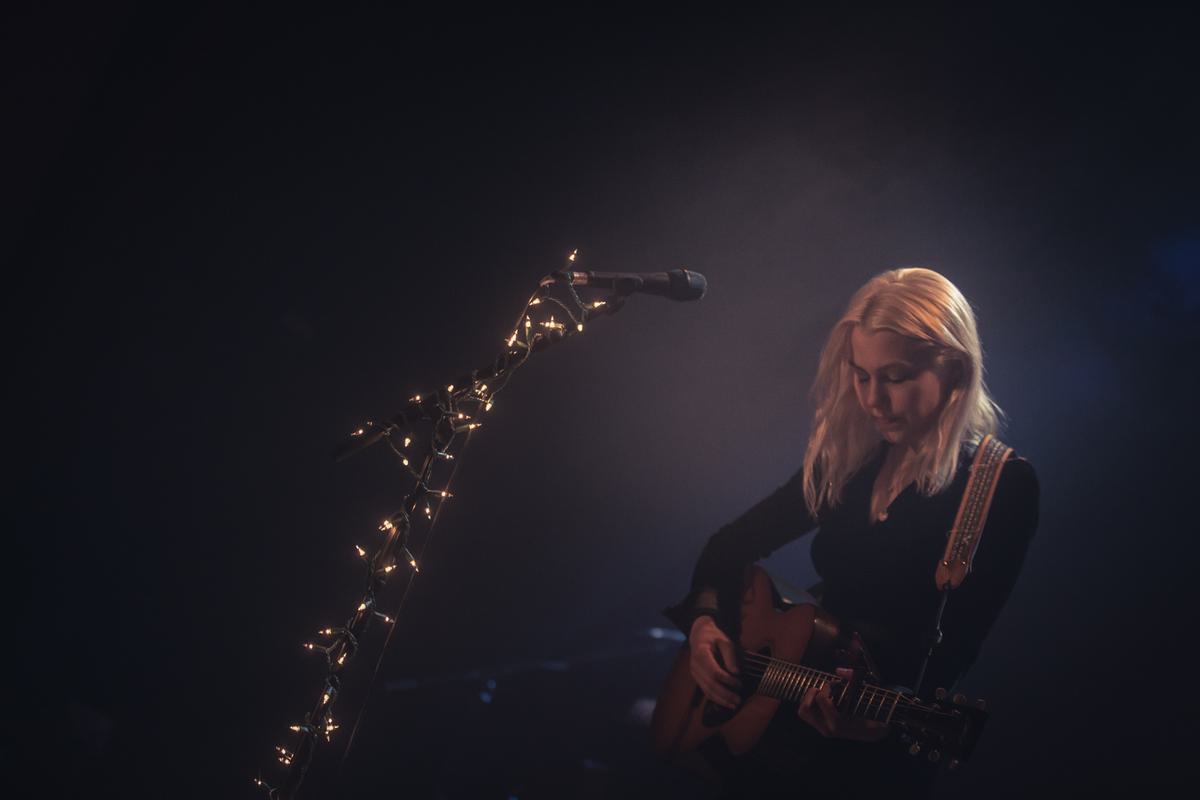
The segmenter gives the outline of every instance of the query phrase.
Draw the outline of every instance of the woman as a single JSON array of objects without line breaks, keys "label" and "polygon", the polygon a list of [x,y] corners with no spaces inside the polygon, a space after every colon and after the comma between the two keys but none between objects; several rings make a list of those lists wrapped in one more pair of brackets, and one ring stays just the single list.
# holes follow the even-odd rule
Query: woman
[{"label": "woman", "polygon": [[[689,635],[691,676],[714,703],[736,708],[739,667],[728,631],[736,631],[743,567],[819,526],[810,551],[823,583],[822,607],[862,635],[885,685],[912,687],[926,657],[941,596],[933,578],[963,493],[975,449],[986,434],[996,434],[1001,411],[988,394],[974,313],[968,301],[948,279],[930,269],[905,268],[879,274],[857,291],[824,346],[812,392],[815,413],[803,466],[786,484],[709,538],[695,567],[690,594],[666,613]],[[845,796],[927,796],[938,767],[908,754],[898,732],[885,724],[852,718],[836,710],[828,691],[808,690],[793,713],[781,706],[762,741],[747,756],[723,763],[729,796],[762,796],[775,790],[795,795],[821,790]],[[1030,462],[1012,455],[1003,465],[970,575],[949,597],[940,623],[944,637],[925,667],[921,695],[927,698],[937,686],[951,690],[972,662],[1015,582],[1038,519],[1038,481]],[[718,736],[708,744],[710,758],[722,761]]]}]

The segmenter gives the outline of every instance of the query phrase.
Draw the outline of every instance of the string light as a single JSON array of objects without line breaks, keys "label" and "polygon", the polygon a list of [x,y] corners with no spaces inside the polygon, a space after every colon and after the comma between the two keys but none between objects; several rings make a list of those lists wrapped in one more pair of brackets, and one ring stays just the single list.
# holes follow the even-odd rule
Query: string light
[{"label": "string light", "polygon": [[[421,570],[417,559],[407,545],[411,527],[410,516],[420,503],[430,526],[435,518],[432,502],[419,503],[422,494],[441,503],[454,496],[447,488],[433,489],[435,466],[455,459],[452,447],[459,433],[469,433],[483,426],[478,417],[492,410],[496,395],[505,388],[513,373],[533,353],[584,330],[584,324],[601,313],[611,314],[622,307],[624,298],[618,295],[584,304],[573,285],[561,272],[544,277],[524,307],[494,364],[446,385],[426,401],[421,393],[410,396],[411,406],[391,421],[380,424],[370,422],[351,433],[352,438],[364,437],[368,431],[380,432],[404,468],[417,482],[401,504],[401,510],[382,520],[377,529],[387,537],[372,557],[359,543],[354,545],[358,557],[369,562],[368,583],[353,614],[342,627],[324,627],[317,632],[330,642],[326,645],[306,641],[304,649],[325,654],[329,670],[317,704],[301,724],[288,727],[300,740],[293,750],[281,744],[275,748],[279,762],[293,773],[287,785],[289,794],[295,792],[313,754],[313,744],[321,739],[329,741],[340,726],[333,721],[331,710],[341,687],[339,676],[356,654],[359,640],[373,619],[393,627],[396,619],[376,608],[376,595],[401,562],[407,562],[413,578]],[[419,432],[394,437],[404,443],[398,448],[391,434],[419,422],[430,424],[427,445],[415,470],[406,451],[420,438]],[[278,793],[260,776],[253,779],[256,786],[266,788],[273,798]],[[549,293],[553,286],[560,287],[570,305]],[[575,264],[579,250],[572,250],[566,261]],[[545,306],[558,307],[550,315],[540,310]]]},{"label": "string light", "polygon": [[412,569],[416,572],[420,572],[416,559],[408,549],[405,546],[401,551],[403,557],[409,564]]}]

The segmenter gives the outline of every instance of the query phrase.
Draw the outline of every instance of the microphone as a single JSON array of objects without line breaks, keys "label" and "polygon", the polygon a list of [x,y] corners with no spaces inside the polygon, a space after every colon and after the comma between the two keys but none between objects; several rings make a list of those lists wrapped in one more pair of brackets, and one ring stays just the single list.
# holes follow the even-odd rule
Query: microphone
[{"label": "microphone", "polygon": [[572,285],[614,290],[623,295],[637,292],[665,297],[677,301],[697,300],[704,296],[707,285],[706,278],[700,273],[685,269],[676,269],[667,272],[651,273],[619,273],[590,271],[586,272],[562,271],[553,274],[554,278],[565,279]]}]

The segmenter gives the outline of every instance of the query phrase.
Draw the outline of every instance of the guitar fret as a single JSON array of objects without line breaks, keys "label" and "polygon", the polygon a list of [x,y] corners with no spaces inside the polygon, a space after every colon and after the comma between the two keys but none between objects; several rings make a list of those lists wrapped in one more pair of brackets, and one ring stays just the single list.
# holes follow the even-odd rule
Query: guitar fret
[{"label": "guitar fret", "polygon": [[775,664],[770,664],[764,676],[763,683],[763,693],[774,696],[774,687],[779,670],[779,667]]},{"label": "guitar fret", "polygon": [[894,695],[892,707],[888,714],[885,724],[890,724],[900,697],[900,695],[897,691]]},{"label": "guitar fret", "polygon": [[795,697],[795,689],[802,677],[800,670],[794,667],[790,669],[789,679],[785,688],[784,697],[789,701],[794,701]]}]

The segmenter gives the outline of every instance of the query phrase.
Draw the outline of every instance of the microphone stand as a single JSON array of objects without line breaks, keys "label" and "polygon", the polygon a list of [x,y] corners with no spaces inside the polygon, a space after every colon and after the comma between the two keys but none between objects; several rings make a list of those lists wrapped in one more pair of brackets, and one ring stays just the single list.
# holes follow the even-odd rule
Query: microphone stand
[{"label": "microphone stand", "polygon": [[[306,643],[306,649],[324,654],[329,669],[317,701],[300,724],[289,727],[298,737],[292,748],[277,745],[275,753],[287,772],[280,786],[269,785],[261,776],[253,780],[274,800],[295,799],[321,737],[330,742],[333,731],[341,727],[333,722],[332,707],[341,688],[341,674],[356,653],[370,622],[377,618],[392,627],[380,653],[377,672],[394,628],[395,619],[419,569],[417,558],[407,548],[413,517],[424,515],[430,524],[423,543],[426,547],[442,503],[452,496],[445,485],[433,487],[434,470],[441,462],[452,460],[451,446],[459,433],[465,434],[463,447],[514,372],[533,355],[582,332],[586,324],[619,311],[637,286],[631,283],[619,284],[609,297],[586,304],[580,299],[570,273],[562,269],[543,278],[522,309],[500,354],[490,363],[457,378],[433,392],[412,397],[404,407],[383,420],[364,423],[334,454],[338,462],[385,440],[416,482],[398,509],[378,526],[385,540],[372,555],[360,546],[355,548],[366,566],[366,585],[355,610],[342,626],[319,631],[329,644]],[[407,566],[409,580],[393,616],[377,611],[377,595],[398,566]],[[426,447],[419,457],[410,449],[418,422],[431,424]],[[554,286],[564,286],[571,306],[551,294]],[[548,319],[533,319],[546,309],[551,309]],[[555,307],[566,316],[555,320]]]}]

